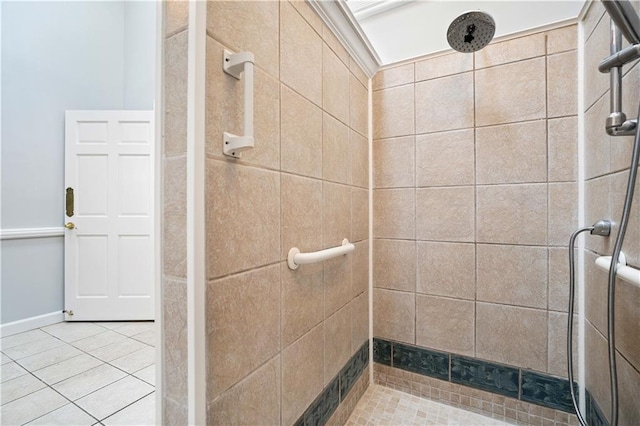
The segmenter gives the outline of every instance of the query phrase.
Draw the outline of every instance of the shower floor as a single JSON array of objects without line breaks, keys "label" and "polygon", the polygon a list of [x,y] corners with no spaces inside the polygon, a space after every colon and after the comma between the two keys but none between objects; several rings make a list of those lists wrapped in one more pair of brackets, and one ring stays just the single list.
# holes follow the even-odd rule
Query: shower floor
[{"label": "shower floor", "polygon": [[371,385],[360,400],[347,422],[346,426],[365,425],[492,425],[501,426],[510,424],[495,419],[408,394],[403,392],[378,385]]}]

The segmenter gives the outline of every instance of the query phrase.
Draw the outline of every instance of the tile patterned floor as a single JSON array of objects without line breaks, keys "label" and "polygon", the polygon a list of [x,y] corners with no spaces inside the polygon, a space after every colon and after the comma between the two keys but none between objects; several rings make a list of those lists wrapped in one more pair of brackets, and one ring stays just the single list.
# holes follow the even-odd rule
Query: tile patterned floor
[{"label": "tile patterned floor", "polygon": [[346,426],[375,425],[484,425],[507,426],[507,423],[454,407],[421,398],[396,390],[372,384],[367,390],[357,405],[347,422]]},{"label": "tile patterned floor", "polygon": [[1,364],[0,369],[0,425],[155,425],[155,383],[154,322],[63,322],[0,339]]}]

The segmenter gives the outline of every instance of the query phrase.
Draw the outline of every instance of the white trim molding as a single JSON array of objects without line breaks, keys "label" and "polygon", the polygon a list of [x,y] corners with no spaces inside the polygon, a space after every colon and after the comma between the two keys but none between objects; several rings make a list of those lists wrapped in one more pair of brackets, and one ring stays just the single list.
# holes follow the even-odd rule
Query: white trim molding
[{"label": "white trim molding", "polygon": [[51,228],[25,228],[3,229],[0,230],[0,240],[30,239],[37,238],[59,237],[64,236],[64,227],[53,227]]},{"label": "white trim molding", "polygon": [[336,36],[353,58],[363,70],[368,77],[373,77],[380,67],[381,62],[375,50],[355,19],[348,7],[341,2],[336,1],[308,0],[309,3],[323,21]]},{"label": "white trim molding", "polygon": [[[357,19],[359,21],[388,12],[389,11],[408,4],[414,3],[417,0],[379,0],[375,1],[370,1],[365,3],[359,2],[357,8],[353,8],[353,14]],[[354,2],[348,2],[349,4]]]},{"label": "white trim molding", "polygon": [[32,317],[4,324],[0,325],[0,337],[5,337],[57,323],[64,321],[64,315],[62,311],[56,311],[50,313]]}]

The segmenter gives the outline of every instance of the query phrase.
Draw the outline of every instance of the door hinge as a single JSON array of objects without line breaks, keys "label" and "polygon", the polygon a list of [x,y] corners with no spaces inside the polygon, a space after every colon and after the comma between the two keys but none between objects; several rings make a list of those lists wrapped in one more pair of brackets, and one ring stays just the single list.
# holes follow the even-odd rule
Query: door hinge
[{"label": "door hinge", "polygon": [[70,316],[73,316],[74,314],[72,310],[68,310],[66,309],[62,311],[64,313]]}]

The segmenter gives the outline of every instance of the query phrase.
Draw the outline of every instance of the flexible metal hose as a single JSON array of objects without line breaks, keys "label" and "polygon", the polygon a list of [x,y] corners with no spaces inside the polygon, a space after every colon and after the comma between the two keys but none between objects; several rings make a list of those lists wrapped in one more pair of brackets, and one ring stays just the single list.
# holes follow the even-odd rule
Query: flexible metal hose
[{"label": "flexible metal hose", "polygon": [[569,245],[569,281],[570,287],[568,313],[567,340],[567,354],[568,376],[572,401],[578,420],[582,426],[587,426],[586,420],[580,411],[574,387],[573,370],[573,347],[572,343],[573,327],[574,300],[575,298],[575,264],[574,260],[575,254],[575,240],[580,233],[593,230],[593,226],[578,229],[571,234]]}]

